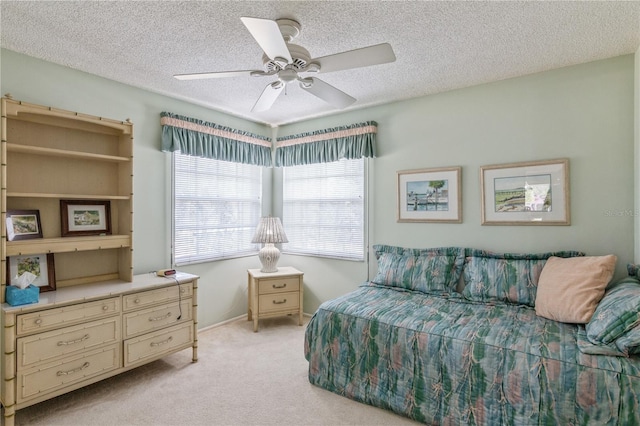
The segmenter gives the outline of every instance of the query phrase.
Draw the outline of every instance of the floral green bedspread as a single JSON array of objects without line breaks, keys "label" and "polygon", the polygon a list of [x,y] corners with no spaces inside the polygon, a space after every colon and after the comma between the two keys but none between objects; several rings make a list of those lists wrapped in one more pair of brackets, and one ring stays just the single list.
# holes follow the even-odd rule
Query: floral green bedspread
[{"label": "floral green bedspread", "polygon": [[436,425],[640,425],[640,357],[623,357],[586,354],[579,349],[578,342],[581,326],[560,323],[536,316],[532,307],[502,303],[480,303],[468,301],[458,295],[440,296],[366,283],[353,292],[322,304],[308,323],[305,338],[305,356],[309,363],[309,380],[313,384],[360,402],[390,410],[424,423]]}]

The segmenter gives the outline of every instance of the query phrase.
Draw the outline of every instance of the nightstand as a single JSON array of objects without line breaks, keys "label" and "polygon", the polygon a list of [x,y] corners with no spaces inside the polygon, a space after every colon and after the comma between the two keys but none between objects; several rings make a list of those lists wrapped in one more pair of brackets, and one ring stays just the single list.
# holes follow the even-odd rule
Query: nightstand
[{"label": "nightstand", "polygon": [[262,318],[298,314],[300,327],[303,323],[303,273],[292,267],[279,267],[277,272],[269,273],[262,272],[258,269],[248,269],[248,321],[253,320],[254,332],[258,331],[258,320]]}]

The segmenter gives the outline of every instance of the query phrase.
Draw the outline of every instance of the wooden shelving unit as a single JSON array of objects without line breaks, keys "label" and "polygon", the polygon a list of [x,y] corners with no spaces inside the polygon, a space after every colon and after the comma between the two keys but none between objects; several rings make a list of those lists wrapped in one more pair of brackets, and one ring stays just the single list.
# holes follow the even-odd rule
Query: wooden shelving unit
[{"label": "wooden shelving unit", "polygon": [[[6,97],[2,99],[1,189],[0,200],[2,214],[1,221],[2,237],[0,259],[2,266],[0,273],[0,301],[5,302],[7,256],[53,253],[55,261],[56,288],[117,279],[129,283],[133,276],[132,252],[133,224],[133,125],[128,121],[119,121],[22,102]],[[109,200],[112,234],[76,237],[61,237],[61,225],[60,200]],[[6,212],[12,210],[39,210],[44,238],[15,241],[7,241]]]}]

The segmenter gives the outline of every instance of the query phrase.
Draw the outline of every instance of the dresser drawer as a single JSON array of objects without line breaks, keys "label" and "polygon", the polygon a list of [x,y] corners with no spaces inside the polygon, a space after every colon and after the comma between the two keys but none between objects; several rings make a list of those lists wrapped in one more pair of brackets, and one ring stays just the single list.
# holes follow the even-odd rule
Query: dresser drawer
[{"label": "dresser drawer", "polygon": [[18,370],[29,368],[38,363],[52,361],[62,356],[67,356],[81,351],[119,342],[121,338],[119,317],[111,317],[103,320],[41,333],[17,339],[17,354]]},{"label": "dresser drawer", "polygon": [[263,295],[259,296],[259,314],[285,310],[295,310],[299,308],[299,299],[300,295],[299,292],[293,292],[289,293],[283,293]]},{"label": "dresser drawer", "polygon": [[194,338],[194,326],[192,320],[185,323],[124,341],[124,365],[125,367],[151,359],[173,351],[180,347],[187,347],[193,344]]},{"label": "dresser drawer", "polygon": [[120,344],[115,344],[104,348],[69,357],[61,361],[18,372],[17,377],[17,403],[51,392],[76,383],[102,374],[120,367]]},{"label": "dresser drawer", "polygon": [[22,335],[33,332],[40,331],[44,331],[59,327],[81,323],[120,313],[120,299],[117,297],[108,299],[40,311],[17,316],[17,334]]},{"label": "dresser drawer", "polygon": [[192,283],[186,283],[179,286],[180,293],[178,293],[178,287],[177,285],[166,287],[160,289],[147,291],[133,294],[125,295],[123,298],[123,309],[125,312],[135,309],[143,308],[170,301],[177,300],[179,296],[183,298],[191,297],[193,293],[193,288]]},{"label": "dresser drawer", "polygon": [[260,279],[258,286],[258,294],[282,293],[287,292],[299,291],[300,285],[300,279],[297,277],[285,277],[287,278]]},{"label": "dresser drawer", "polygon": [[192,299],[186,299],[181,302],[179,307],[178,302],[163,305],[138,311],[127,313],[123,315],[123,337],[126,338],[139,334],[149,332],[173,324],[179,321],[186,321],[192,319]]}]

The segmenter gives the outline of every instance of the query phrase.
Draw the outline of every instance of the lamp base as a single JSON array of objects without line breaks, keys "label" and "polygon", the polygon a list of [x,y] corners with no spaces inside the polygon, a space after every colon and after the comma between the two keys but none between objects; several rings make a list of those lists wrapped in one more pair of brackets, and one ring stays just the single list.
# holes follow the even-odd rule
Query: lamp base
[{"label": "lamp base", "polygon": [[276,266],[280,257],[280,250],[271,243],[266,243],[264,247],[260,250],[258,256],[261,262],[262,266],[261,272],[270,273],[276,272],[279,270]]}]

